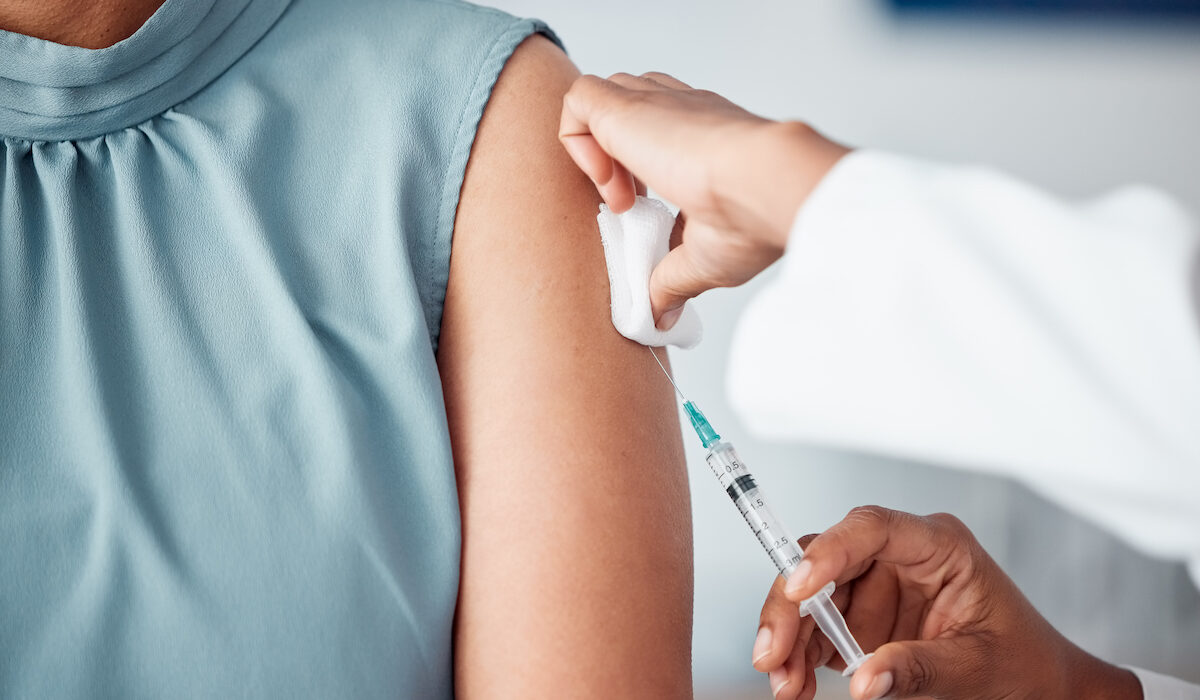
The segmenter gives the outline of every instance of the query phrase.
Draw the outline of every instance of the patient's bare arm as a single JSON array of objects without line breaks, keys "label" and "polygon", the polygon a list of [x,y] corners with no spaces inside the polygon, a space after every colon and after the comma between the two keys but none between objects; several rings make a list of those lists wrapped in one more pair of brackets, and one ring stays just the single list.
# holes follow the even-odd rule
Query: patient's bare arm
[{"label": "patient's bare arm", "polygon": [[690,698],[690,650],[692,591],[692,551],[690,509],[678,418],[669,387],[646,349],[617,335],[609,320],[607,279],[595,219],[599,199],[594,188],[575,167],[555,139],[562,96],[578,73],[562,53],[545,38],[527,40],[510,60],[490,101],[473,150],[457,217],[439,358],[452,437],[463,519],[463,553],[455,652],[457,694],[464,698]]}]

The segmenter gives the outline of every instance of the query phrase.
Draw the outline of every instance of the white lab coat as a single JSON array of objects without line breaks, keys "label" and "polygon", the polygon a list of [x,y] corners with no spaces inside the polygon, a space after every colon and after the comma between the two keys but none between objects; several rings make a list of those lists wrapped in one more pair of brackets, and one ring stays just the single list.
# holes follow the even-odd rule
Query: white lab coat
[{"label": "white lab coat", "polygon": [[[844,158],[817,188],[797,215],[779,276],[746,307],[732,351],[727,391],[749,429],[769,438],[852,448],[1010,476],[1153,556],[1184,561],[1200,587],[1200,231],[1179,206],[1154,190],[1132,186],[1092,202],[1070,204],[992,170],[933,164],[881,152],[859,151]],[[1148,698],[1200,698],[1200,687],[1139,671]]]}]

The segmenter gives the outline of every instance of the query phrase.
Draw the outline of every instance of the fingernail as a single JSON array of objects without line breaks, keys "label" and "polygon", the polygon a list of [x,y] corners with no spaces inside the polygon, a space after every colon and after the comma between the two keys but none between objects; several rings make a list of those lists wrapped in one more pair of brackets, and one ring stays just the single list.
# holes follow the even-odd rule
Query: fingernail
[{"label": "fingernail", "polygon": [[787,676],[787,671],[781,668],[770,672],[768,676],[772,691],[773,696],[777,698],[780,692],[792,682]]},{"label": "fingernail", "polygon": [[889,671],[885,671],[874,677],[867,688],[866,695],[866,700],[877,700],[883,697],[891,690],[893,682],[893,674]]},{"label": "fingernail", "polygon": [[801,589],[806,583],[812,572],[812,565],[809,560],[803,559],[789,578],[784,589],[786,594],[793,594]]},{"label": "fingernail", "polygon": [[753,649],[754,657],[751,664],[756,664],[771,653],[771,642],[772,634],[770,629],[764,626],[760,628],[757,634]]},{"label": "fingernail", "polygon": [[684,307],[680,306],[675,308],[667,310],[661,315],[659,320],[656,325],[659,330],[666,331],[670,330],[677,322],[682,313]]}]

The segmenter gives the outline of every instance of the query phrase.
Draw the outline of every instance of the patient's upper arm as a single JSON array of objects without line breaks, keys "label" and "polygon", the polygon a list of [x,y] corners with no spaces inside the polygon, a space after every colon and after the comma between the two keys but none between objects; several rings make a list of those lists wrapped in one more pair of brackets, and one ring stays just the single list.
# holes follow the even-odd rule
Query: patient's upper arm
[{"label": "patient's upper arm", "polygon": [[462,574],[456,626],[456,686],[459,697],[516,698],[553,697],[689,698],[692,558],[690,510],[677,413],[669,387],[646,349],[617,335],[609,320],[608,286],[595,219],[599,200],[586,178],[573,167],[555,139],[562,96],[577,72],[546,38],[533,37],[516,50],[493,93],[471,155],[456,222],[439,354],[464,520]]}]

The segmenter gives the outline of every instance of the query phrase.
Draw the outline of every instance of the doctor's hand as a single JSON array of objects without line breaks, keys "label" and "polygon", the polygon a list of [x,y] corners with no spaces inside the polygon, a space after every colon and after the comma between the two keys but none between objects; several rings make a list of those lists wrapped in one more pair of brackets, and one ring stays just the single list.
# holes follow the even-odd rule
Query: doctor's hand
[{"label": "doctor's hand", "polygon": [[588,74],[579,78],[565,96],[558,138],[577,165],[590,177],[610,209],[619,213],[633,206],[637,179],[680,207],[684,224],[672,241],[673,249],[653,272],[650,287],[654,316],[660,328],[667,329],[676,322],[685,300],[711,288],[742,285],[781,256],[793,218],[804,199],[847,150],[802,123],[771,121],[754,115],[714,93],[694,89],[664,73],[648,73],[638,77],[619,73],[606,80]]},{"label": "doctor's hand", "polygon": [[925,696],[940,698],[1013,699],[1022,698],[1142,698],[1140,683],[1132,673],[1094,658],[1062,636],[1040,615],[958,519],[945,514],[922,517],[876,507],[855,508],[840,523],[804,544],[805,558],[787,583],[777,578],[764,606],[753,654],[756,669],[767,672],[777,700],[809,699],[815,694],[814,669],[825,664],[840,671],[845,665],[809,617],[800,618],[797,605],[831,580],[838,584],[833,598],[863,649],[875,653],[853,675],[849,690],[855,699]]}]

